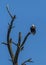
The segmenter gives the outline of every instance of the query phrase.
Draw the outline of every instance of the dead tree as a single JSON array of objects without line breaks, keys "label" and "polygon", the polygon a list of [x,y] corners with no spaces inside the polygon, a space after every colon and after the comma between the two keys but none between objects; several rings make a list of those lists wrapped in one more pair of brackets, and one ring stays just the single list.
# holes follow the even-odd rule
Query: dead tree
[{"label": "dead tree", "polygon": [[[26,41],[30,34],[33,34],[33,36],[36,32],[36,28],[33,24],[30,28],[30,30],[24,38],[24,39],[21,44],[21,32],[19,32],[18,41],[18,43],[13,42],[12,38],[10,38],[10,34],[12,30],[14,21],[16,19],[16,15],[12,16],[8,8],[9,7],[6,7],[9,14],[11,18],[11,21],[8,27],[7,36],[7,42],[5,43],[6,42],[2,42],[2,44],[6,45],[8,49],[11,59],[12,63],[14,64],[12,65],[19,65],[18,62],[19,53],[24,49],[24,45]],[[17,48],[15,55],[12,50],[12,45],[13,44],[18,47]],[[20,65],[26,65],[27,62],[32,62],[32,59],[30,58],[26,60]]]}]

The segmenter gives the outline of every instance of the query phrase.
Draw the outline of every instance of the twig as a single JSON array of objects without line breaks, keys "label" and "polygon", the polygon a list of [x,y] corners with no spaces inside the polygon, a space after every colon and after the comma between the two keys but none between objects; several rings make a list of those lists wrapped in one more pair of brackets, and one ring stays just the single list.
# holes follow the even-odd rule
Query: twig
[{"label": "twig", "polygon": [[31,58],[28,59],[21,64],[22,65],[26,65],[27,62],[33,62]]},{"label": "twig", "polygon": [[2,43],[2,44],[7,45],[9,45],[7,43],[3,42]]},{"label": "twig", "polygon": [[9,10],[9,9],[7,4],[6,8],[9,14],[12,19],[14,18],[11,14]]}]

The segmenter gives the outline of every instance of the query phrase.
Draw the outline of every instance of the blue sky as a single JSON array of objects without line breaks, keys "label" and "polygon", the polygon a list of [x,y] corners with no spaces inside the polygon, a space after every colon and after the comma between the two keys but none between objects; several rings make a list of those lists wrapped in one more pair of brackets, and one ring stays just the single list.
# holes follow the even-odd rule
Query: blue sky
[{"label": "blue sky", "polygon": [[[8,0],[10,1],[6,0],[0,0],[0,65],[12,65],[12,64],[9,60],[10,58],[9,53],[7,47],[1,44],[2,41],[5,41],[6,42],[7,31],[8,25],[8,21],[10,24],[11,19],[7,12],[6,7],[7,3],[9,5],[9,9],[10,11],[13,15],[16,14],[16,19],[14,23],[15,28],[12,30],[11,35],[11,36],[16,43],[18,39],[18,33],[21,32],[22,32],[22,40],[23,40],[25,36],[28,32],[29,30],[30,32],[30,26],[33,24],[35,24],[36,28],[36,34],[34,35],[31,34],[28,38],[25,44],[24,51],[21,52],[19,56],[19,62],[18,60],[19,65],[21,65],[21,63],[25,60],[29,58],[33,58],[31,59],[35,62],[30,64],[29,62],[27,65],[46,65],[46,38],[45,40],[46,36],[46,29],[45,31],[46,25],[46,0]],[[13,49],[15,53],[16,48],[13,44]]]}]

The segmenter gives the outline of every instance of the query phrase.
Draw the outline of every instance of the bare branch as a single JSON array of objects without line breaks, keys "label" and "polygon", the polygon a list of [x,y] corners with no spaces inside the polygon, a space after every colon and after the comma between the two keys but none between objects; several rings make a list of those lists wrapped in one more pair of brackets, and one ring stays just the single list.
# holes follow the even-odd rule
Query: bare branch
[{"label": "bare branch", "polygon": [[11,14],[9,10],[9,9],[7,4],[6,8],[9,14],[12,19],[14,18]]},{"label": "bare branch", "polygon": [[22,65],[26,65],[27,62],[33,62],[31,58],[28,59],[21,64]]},{"label": "bare branch", "polygon": [[9,45],[7,43],[3,42],[2,43],[2,44],[7,45]]},{"label": "bare branch", "polygon": [[11,45],[12,41],[12,39],[10,39],[10,35],[13,25],[14,20],[16,17],[14,14],[13,18],[9,11],[7,6],[7,10],[9,14],[12,18],[12,19],[9,25],[7,35],[7,43],[8,45],[7,46],[11,57],[12,61],[14,60],[14,56]]},{"label": "bare branch", "polygon": [[15,19],[15,15],[13,19],[12,19],[8,29],[7,36],[7,42],[9,39],[10,33],[12,29],[14,20]]},{"label": "bare branch", "polygon": [[28,32],[23,41],[21,45],[21,48],[23,46],[26,41],[28,37],[31,33],[32,32]]},{"label": "bare branch", "polygon": [[20,46],[21,40],[21,32],[19,32],[18,43],[19,47]]}]

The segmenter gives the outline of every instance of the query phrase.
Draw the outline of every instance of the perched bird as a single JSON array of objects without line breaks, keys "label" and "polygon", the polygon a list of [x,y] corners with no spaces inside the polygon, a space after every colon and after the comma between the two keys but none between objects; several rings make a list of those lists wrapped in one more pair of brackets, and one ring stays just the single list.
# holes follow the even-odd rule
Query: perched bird
[{"label": "perched bird", "polygon": [[35,34],[36,32],[36,28],[34,24],[30,27],[30,29],[32,34]]}]

